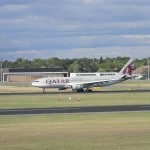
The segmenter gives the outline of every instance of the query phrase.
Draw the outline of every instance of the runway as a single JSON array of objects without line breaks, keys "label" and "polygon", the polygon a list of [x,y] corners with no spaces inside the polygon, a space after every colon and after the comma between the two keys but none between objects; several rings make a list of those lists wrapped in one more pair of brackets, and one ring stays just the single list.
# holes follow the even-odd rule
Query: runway
[{"label": "runway", "polygon": [[119,106],[97,106],[79,107],[66,107],[48,108],[35,108],[17,109],[0,109],[0,115],[32,115],[49,114],[66,114],[83,113],[93,113],[98,112],[96,113],[109,112],[126,112],[143,111],[150,111],[150,105],[121,105]]},{"label": "runway", "polygon": [[43,93],[41,92],[24,92],[14,93],[16,92],[10,93],[0,93],[1,96],[6,95],[11,95],[9,96],[14,95],[39,95],[43,94],[47,95],[49,94],[53,95],[61,93],[62,94],[90,94],[88,93],[93,94],[98,94],[102,93],[106,94],[105,93],[109,94],[113,94],[114,92],[114,94],[121,93],[138,93],[136,92],[140,93],[138,92],[142,93],[146,93],[150,92],[150,89],[137,89],[133,90],[106,90],[108,91],[103,90],[99,91],[85,92],[78,92],[66,91],[68,92],[64,91],[48,92]]}]

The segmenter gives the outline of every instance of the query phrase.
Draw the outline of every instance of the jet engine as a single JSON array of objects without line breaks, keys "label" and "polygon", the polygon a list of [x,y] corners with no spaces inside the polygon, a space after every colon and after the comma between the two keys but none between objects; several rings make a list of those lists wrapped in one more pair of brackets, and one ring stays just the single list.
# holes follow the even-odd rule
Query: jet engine
[{"label": "jet engine", "polygon": [[79,92],[83,92],[84,90],[82,85],[72,85],[72,90],[75,91]]},{"label": "jet engine", "polygon": [[57,88],[60,90],[66,90],[68,88],[63,87],[61,88]]}]

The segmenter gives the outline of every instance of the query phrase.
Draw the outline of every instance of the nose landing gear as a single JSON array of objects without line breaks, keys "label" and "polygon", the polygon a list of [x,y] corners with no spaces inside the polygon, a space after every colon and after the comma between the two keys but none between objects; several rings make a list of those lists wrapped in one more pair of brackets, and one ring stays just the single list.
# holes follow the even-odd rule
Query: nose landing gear
[{"label": "nose landing gear", "polygon": [[43,93],[45,93],[45,88],[43,88]]}]

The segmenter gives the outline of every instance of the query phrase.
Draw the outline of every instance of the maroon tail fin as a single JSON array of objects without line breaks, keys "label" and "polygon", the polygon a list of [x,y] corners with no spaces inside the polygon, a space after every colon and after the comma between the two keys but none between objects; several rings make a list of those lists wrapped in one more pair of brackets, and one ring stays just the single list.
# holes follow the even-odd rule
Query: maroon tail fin
[{"label": "maroon tail fin", "polygon": [[119,74],[124,75],[131,76],[134,69],[135,64],[135,60],[134,59],[130,59],[127,64],[123,67],[119,73]]}]

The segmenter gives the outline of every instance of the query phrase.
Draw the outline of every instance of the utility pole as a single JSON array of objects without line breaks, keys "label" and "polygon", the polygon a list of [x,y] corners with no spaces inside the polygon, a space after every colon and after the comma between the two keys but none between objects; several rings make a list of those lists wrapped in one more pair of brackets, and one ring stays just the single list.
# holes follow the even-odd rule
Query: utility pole
[{"label": "utility pole", "polygon": [[3,81],[3,72],[2,68],[3,60],[1,58],[1,84]]},{"label": "utility pole", "polygon": [[147,61],[148,65],[148,73],[147,71],[148,75],[147,79],[149,80],[150,69],[149,66],[149,56],[148,59],[148,63]]}]

